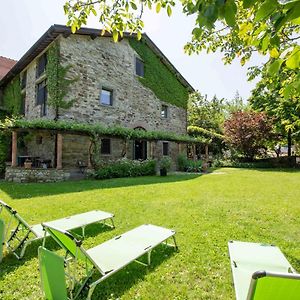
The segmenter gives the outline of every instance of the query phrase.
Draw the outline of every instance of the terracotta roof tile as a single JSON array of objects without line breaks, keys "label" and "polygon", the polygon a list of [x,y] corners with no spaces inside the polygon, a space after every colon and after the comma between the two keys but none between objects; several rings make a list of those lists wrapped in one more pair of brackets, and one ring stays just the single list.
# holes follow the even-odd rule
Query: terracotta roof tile
[{"label": "terracotta roof tile", "polygon": [[17,62],[17,61],[12,59],[1,56],[0,57],[0,81],[8,72]]}]

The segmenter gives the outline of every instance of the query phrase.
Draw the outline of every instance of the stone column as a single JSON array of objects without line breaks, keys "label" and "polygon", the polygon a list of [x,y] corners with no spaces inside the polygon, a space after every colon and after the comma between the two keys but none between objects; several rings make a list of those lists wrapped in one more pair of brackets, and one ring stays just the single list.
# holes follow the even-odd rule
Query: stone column
[{"label": "stone column", "polygon": [[57,164],[56,169],[62,169],[62,147],[63,139],[62,134],[57,134]]},{"label": "stone column", "polygon": [[89,140],[88,149],[88,168],[91,169],[92,168],[91,157],[91,150],[92,142],[93,141]]},{"label": "stone column", "polygon": [[14,131],[12,133],[12,165],[10,166],[14,167],[17,167],[17,133],[18,132]]},{"label": "stone column", "polygon": [[149,141],[150,147],[150,159],[153,159],[154,155],[154,148],[153,141]]}]

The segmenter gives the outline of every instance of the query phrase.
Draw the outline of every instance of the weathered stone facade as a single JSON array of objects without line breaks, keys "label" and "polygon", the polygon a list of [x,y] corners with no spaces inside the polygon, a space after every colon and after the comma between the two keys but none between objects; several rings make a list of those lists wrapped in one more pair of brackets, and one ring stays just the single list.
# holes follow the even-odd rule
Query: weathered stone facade
[{"label": "weathered stone facade", "polygon": [[[91,123],[98,122],[108,125],[119,125],[131,128],[140,127],[150,130],[168,131],[180,134],[186,134],[186,110],[159,100],[152,91],[142,85],[135,74],[135,61],[136,53],[129,44],[127,38],[115,44],[110,37],[100,37],[93,40],[89,36],[72,35],[67,38],[59,37],[60,50],[63,63],[71,66],[70,75],[79,79],[71,86],[67,99],[76,99],[73,107],[60,113],[60,119],[73,120]],[[36,83],[44,78],[36,79],[36,59],[27,67],[27,77],[25,107],[25,117],[29,119],[40,117],[41,107],[36,104]],[[99,100],[102,87],[113,91],[113,102],[112,106],[101,105]],[[168,105],[168,118],[161,118],[161,104]],[[48,107],[47,118],[54,119],[54,114],[52,109]]]},{"label": "weathered stone facade", "polygon": [[46,169],[32,169],[16,168],[6,167],[5,180],[7,181],[20,183],[37,182],[56,182],[68,180],[70,177],[70,173],[68,170]]},{"label": "weathered stone facade", "polygon": [[[157,98],[153,91],[142,84],[135,72],[135,61],[138,55],[130,45],[127,37],[115,44],[111,37],[92,37],[88,35],[72,34],[67,36],[59,35],[54,42],[58,42],[60,50],[61,61],[64,66],[71,66],[68,76],[78,79],[70,87],[66,100],[75,100],[73,106],[66,110],[59,110],[59,120],[72,120],[84,123],[101,123],[106,126],[113,126],[117,125],[130,128],[142,128],[148,131],[154,131],[171,132],[177,134],[186,134],[187,116],[186,109],[164,102]],[[89,159],[90,137],[64,133],[62,148],[62,168],[73,169],[77,167],[79,161],[88,167]],[[26,85],[22,92],[25,97],[25,118],[29,119],[40,118],[42,114],[42,106],[37,104],[37,84],[47,79],[45,73],[38,78],[36,76],[37,63],[40,57],[52,44],[43,51],[21,72],[21,79],[26,70]],[[26,139],[26,153],[21,154],[37,157],[43,160],[51,160],[51,166],[54,166],[56,151],[55,133],[43,131],[32,134],[32,139]],[[43,169],[39,173],[35,170],[25,170],[24,174],[17,168],[8,168],[6,176],[7,180],[20,182],[35,181],[49,181],[64,180],[70,177],[67,172]],[[123,139],[111,138],[111,153],[99,155],[101,160],[113,160],[125,157],[136,160],[136,141],[127,141],[126,146]],[[148,142],[144,144],[145,149],[143,159],[154,158],[159,161],[163,156],[163,142]],[[172,169],[175,169],[178,153],[186,153],[186,147],[169,141],[168,154],[173,160]],[[112,91],[112,105],[104,105],[100,103],[100,95],[102,88]],[[42,118],[54,119],[55,115],[54,110],[48,106],[46,115]],[[167,106],[167,118],[161,116],[162,105]]]}]

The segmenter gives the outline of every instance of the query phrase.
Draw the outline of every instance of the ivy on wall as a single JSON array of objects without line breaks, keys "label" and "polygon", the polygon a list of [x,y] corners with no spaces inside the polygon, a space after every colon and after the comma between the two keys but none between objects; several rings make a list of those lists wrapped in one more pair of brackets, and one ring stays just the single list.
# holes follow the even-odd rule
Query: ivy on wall
[{"label": "ivy on wall", "polygon": [[[4,131],[0,131],[0,177],[2,177],[5,171],[5,165],[9,150],[10,139],[10,135],[6,132]],[[2,121],[6,118],[7,114],[7,112],[0,110],[0,121]]]},{"label": "ivy on wall", "polygon": [[144,77],[139,78],[140,82],[145,86],[151,89],[160,100],[164,101],[179,107],[187,108],[188,95],[188,91],[178,80],[175,76],[160,60],[156,55],[146,44],[144,40],[138,41],[134,38],[130,38],[129,42],[131,46],[138,54],[144,62]]},{"label": "ivy on wall", "polygon": [[66,100],[65,98],[69,90],[70,85],[77,80],[77,78],[73,79],[67,78],[67,74],[71,67],[72,66],[62,66],[60,62],[60,52],[59,45],[56,40],[50,47],[47,51],[47,64],[46,68],[47,82],[48,98],[47,102],[49,106],[53,107],[55,111],[55,120],[59,119],[59,115],[60,109],[69,109],[73,104],[75,100]]},{"label": "ivy on wall", "polygon": [[3,91],[3,99],[2,104],[5,109],[11,114],[15,115],[20,114],[21,110],[22,102],[21,104],[22,99],[21,92],[20,79],[20,75],[17,75],[15,78],[6,85]]},{"label": "ivy on wall", "polygon": [[103,136],[107,136],[125,139],[149,140],[165,140],[177,142],[190,143],[208,143],[209,139],[202,136],[193,137],[186,135],[180,135],[169,132],[151,131],[138,130],[117,126],[106,127],[99,123],[92,124],[80,123],[73,121],[69,121],[41,119],[28,120],[22,119],[6,119],[4,122],[0,123],[0,128],[7,129],[19,128],[24,129],[43,129],[68,132],[72,133],[84,134],[92,136],[100,135]]}]

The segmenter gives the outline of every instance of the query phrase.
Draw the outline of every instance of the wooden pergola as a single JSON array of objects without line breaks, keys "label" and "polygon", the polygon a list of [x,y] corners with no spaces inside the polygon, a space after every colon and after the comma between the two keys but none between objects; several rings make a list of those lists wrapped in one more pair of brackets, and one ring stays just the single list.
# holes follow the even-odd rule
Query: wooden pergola
[{"label": "wooden pergola", "polygon": [[[67,130],[38,128],[32,129],[34,128],[12,128],[12,148],[11,167],[18,167],[18,148],[17,144],[18,132],[29,132],[44,131],[51,132],[55,133],[57,137],[56,140],[56,169],[60,170],[64,167],[62,166],[63,144],[63,133],[68,134],[74,134],[79,135],[90,136],[90,134],[81,131],[73,130]],[[178,145],[178,152],[181,153],[182,151],[182,144],[192,144],[193,159],[196,160],[196,146],[199,142],[196,143],[170,140],[172,142],[176,142]],[[145,139],[146,141],[150,142],[150,157],[154,159],[154,143],[159,140],[155,140]],[[124,139],[126,148],[125,153],[125,157],[126,157],[128,142],[127,144],[127,140],[129,140],[119,136],[112,135],[108,137]],[[88,151],[87,166],[88,168],[92,168],[91,157],[90,151]],[[208,146],[206,143],[205,148],[205,155],[208,160]],[[89,146],[88,144],[89,150],[92,143],[91,139]],[[132,140],[136,140],[133,137]]]}]

